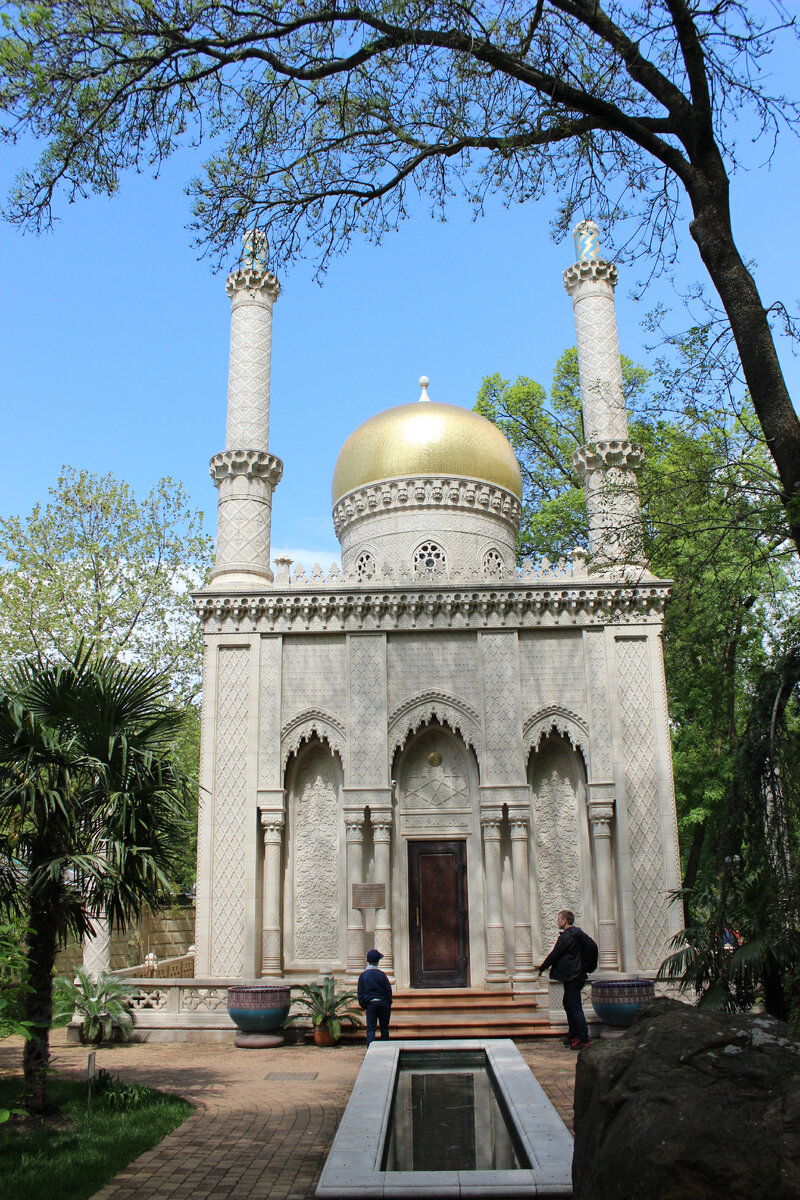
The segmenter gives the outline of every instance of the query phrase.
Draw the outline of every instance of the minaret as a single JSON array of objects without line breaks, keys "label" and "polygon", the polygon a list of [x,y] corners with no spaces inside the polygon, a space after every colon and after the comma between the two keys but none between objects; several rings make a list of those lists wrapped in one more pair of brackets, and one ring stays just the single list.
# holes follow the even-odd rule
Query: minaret
[{"label": "minaret", "polygon": [[577,261],[564,272],[564,284],[573,301],[585,444],[573,454],[573,464],[583,479],[589,519],[590,570],[625,575],[625,568],[634,568],[639,575],[645,565],[640,508],[636,472],[645,457],[642,447],[629,441],[613,292],[618,278],[617,267],[602,258],[598,227],[591,219],[579,222],[574,231]]},{"label": "minaret", "polygon": [[272,317],[273,305],[281,290],[278,280],[267,268],[268,241],[263,231],[250,231],[245,235],[241,263],[226,279],[226,290],[231,300],[231,329],[226,438],[225,450],[211,458],[210,472],[219,491],[216,557],[210,585],[216,589],[261,587],[274,581],[270,565],[270,534],[272,491],[282,476],[283,463],[268,451]]}]

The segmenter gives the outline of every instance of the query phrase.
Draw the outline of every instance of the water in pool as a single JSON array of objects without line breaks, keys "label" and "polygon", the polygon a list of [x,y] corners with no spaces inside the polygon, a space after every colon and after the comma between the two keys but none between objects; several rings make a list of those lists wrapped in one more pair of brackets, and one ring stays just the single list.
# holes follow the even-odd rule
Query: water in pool
[{"label": "water in pool", "polygon": [[382,1167],[384,1171],[507,1170],[526,1168],[530,1165],[505,1113],[501,1097],[488,1067],[485,1052],[481,1051],[401,1052]]}]

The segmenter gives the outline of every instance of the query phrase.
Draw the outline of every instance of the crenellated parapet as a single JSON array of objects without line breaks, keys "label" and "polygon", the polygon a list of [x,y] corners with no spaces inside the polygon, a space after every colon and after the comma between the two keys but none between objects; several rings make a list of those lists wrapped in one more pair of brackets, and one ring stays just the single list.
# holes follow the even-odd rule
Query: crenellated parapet
[{"label": "crenellated parapet", "polygon": [[614,288],[618,281],[618,271],[615,264],[600,259],[593,261],[577,261],[565,270],[563,274],[563,281],[567,291],[570,296],[578,285],[590,282],[600,282]]},{"label": "crenellated parapet", "polygon": [[574,468],[582,478],[587,474],[600,470],[614,468],[635,471],[641,467],[645,460],[644,448],[640,444],[627,441],[610,440],[612,441],[601,441],[581,447],[573,453],[572,459]]},{"label": "crenellated parapet", "polygon": [[266,293],[273,302],[278,298],[281,289],[278,278],[264,268],[256,265],[242,264],[227,276],[225,285],[227,294],[232,300],[252,298],[259,293]]},{"label": "crenellated parapet", "polygon": [[242,478],[249,480],[265,480],[274,488],[282,478],[283,464],[279,458],[265,451],[249,450],[226,450],[214,455],[210,461],[209,472],[217,488],[227,480]]}]

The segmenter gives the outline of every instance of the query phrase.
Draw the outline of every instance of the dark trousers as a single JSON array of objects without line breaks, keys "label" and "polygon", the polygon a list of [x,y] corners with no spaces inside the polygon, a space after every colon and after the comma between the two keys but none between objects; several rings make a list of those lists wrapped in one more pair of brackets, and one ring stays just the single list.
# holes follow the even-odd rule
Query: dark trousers
[{"label": "dark trousers", "polygon": [[366,1014],[366,1039],[368,1047],[376,1037],[376,1028],[379,1022],[381,1040],[389,1040],[389,1027],[391,1011],[391,1006],[386,1000],[374,1000],[367,1003]]},{"label": "dark trousers", "polygon": [[570,1037],[583,1042],[589,1040],[588,1028],[583,1011],[581,999],[581,991],[583,984],[580,979],[563,982],[563,1005],[567,1018]]}]

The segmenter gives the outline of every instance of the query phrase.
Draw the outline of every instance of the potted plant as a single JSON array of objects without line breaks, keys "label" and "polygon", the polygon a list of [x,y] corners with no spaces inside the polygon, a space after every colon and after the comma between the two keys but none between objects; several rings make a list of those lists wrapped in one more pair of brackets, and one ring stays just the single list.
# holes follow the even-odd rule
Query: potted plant
[{"label": "potted plant", "polygon": [[60,980],[58,987],[58,1001],[53,1023],[71,1018],[80,1023],[81,1042],[94,1043],[110,1040],[115,1032],[123,1039],[131,1035],[134,1023],[130,1008],[130,997],[136,989],[110,974],[102,971],[96,979],[82,968],[77,968],[74,982]]},{"label": "potted plant", "polygon": [[357,999],[357,993],[353,991],[336,991],[333,976],[325,976],[321,983],[297,985],[296,989],[302,993],[295,1001],[307,1011],[295,1014],[289,1018],[289,1022],[311,1014],[314,1031],[314,1040],[317,1045],[329,1046],[337,1043],[340,1039],[343,1021],[354,1027],[361,1027],[362,1019],[348,1009]]}]

